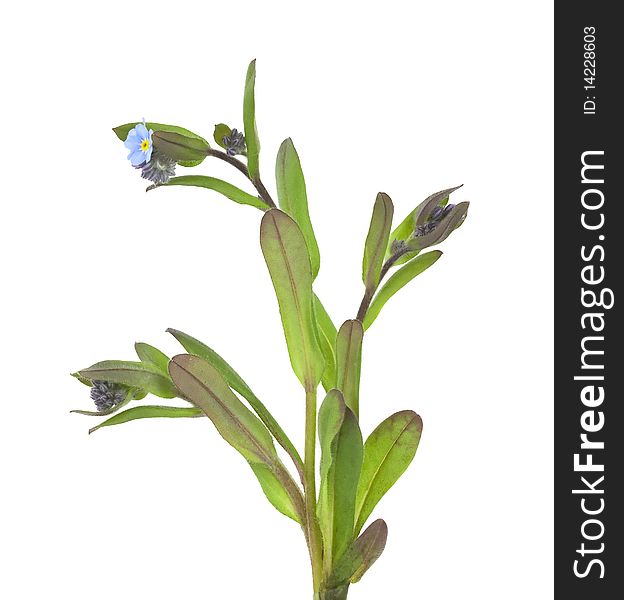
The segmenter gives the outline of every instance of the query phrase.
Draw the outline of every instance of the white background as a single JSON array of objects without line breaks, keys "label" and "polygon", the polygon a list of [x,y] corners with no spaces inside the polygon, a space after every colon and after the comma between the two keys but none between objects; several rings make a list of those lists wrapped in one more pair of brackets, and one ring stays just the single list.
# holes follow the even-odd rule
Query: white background
[{"label": "white background", "polygon": [[[413,408],[424,418],[423,440],[412,467],[374,512],[390,524],[386,553],[350,594],[354,599],[550,598],[552,594],[552,66],[551,3],[451,2],[120,2],[61,2],[24,2],[5,8],[0,43],[3,56],[2,135],[2,407],[0,426],[2,495],[0,596],[12,600],[62,597],[66,600],[253,598],[272,600],[310,598],[309,566],[300,530],[268,505],[244,460],[221,440],[207,420],[142,421],[86,435],[94,419],[68,413],[71,408],[89,408],[88,391],[68,374],[104,358],[132,359],[135,340],[150,342],[173,355],[179,348],[164,328],[182,328],[210,344],[232,362],[302,447],[303,398],[288,362],[274,295],[257,243],[260,213],[205,190],[172,187],[147,194],[110,127],[140,118],[185,126],[209,138],[217,121],[241,127],[242,88],[248,60],[258,58],[257,107],[263,177],[273,191],[273,161],[281,140],[292,135],[301,157],[323,262],[316,289],[337,322],[353,317],[361,296],[361,251],[376,192],[392,195],[398,220],[433,191],[464,183],[453,199],[472,201],[468,222],[444,244],[442,260],[390,301],[366,336],[361,401],[365,435],[394,410]],[[229,166],[208,161],[197,170],[246,184]]]}]

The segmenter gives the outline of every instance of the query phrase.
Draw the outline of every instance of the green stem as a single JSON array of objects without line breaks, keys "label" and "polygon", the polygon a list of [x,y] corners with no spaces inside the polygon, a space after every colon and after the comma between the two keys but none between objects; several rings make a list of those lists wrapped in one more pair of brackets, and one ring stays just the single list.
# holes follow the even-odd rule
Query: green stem
[{"label": "green stem", "polygon": [[314,594],[314,600],[346,600],[348,593],[349,586],[345,584],[345,586],[338,588],[330,590],[322,590]]},{"label": "green stem", "polygon": [[398,259],[409,252],[409,249],[404,249],[399,251],[388,259],[383,265],[380,274],[378,284],[372,289],[366,289],[357,313],[356,319],[363,322],[373,297],[379,286],[391,267],[395,264]]},{"label": "green stem", "polygon": [[316,445],[316,420],[317,416],[316,405],[316,389],[306,390],[305,450],[304,461],[305,487],[305,500],[307,533],[312,569],[314,592],[319,592],[322,579],[322,547],[320,530],[317,518],[316,499],[315,457]]},{"label": "green stem", "polygon": [[376,287],[375,289],[366,289],[359,308],[357,314],[356,319],[363,323],[367,311],[369,307],[375,292]]},{"label": "green stem", "polygon": [[277,206],[276,205],[260,178],[252,178],[250,175],[246,165],[239,160],[225,152],[211,148],[208,151],[208,156],[214,157],[224,161],[233,166],[243,174],[253,184],[257,191],[259,196],[269,207],[274,208]]}]

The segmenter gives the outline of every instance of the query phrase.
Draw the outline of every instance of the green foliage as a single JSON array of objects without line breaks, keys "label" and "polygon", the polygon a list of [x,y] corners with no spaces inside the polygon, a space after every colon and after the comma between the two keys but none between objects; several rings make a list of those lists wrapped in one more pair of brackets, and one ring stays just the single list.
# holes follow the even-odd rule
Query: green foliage
[{"label": "green foliage", "polygon": [[184,407],[154,406],[145,405],[131,408],[119,413],[96,426],[90,429],[88,433],[92,433],[101,428],[116,425],[123,424],[137,419],[156,418],[186,418],[203,416],[202,412],[198,409],[194,407]]},{"label": "green foliage", "polygon": [[330,390],[320,408],[318,420],[319,439],[322,453],[320,466],[321,476],[318,515],[324,542],[324,561],[330,566],[340,558],[352,541],[355,515],[355,503],[363,452],[362,436],[356,416],[346,405],[342,393],[338,390]]},{"label": "green foliage", "polygon": [[358,418],[359,415],[359,391],[363,337],[364,333],[362,323],[357,320],[347,320],[341,327],[337,335],[336,348],[336,388],[342,391],[346,404]]},{"label": "green foliage", "polygon": [[177,392],[170,378],[155,366],[141,362],[121,361],[108,360],[96,363],[90,367],[79,372],[80,377],[92,381],[105,381],[139,388],[147,392],[163,398],[173,398],[177,396]]},{"label": "green foliage", "polygon": [[364,455],[357,495],[355,533],[359,533],[368,518],[377,504],[385,494],[396,482],[405,471],[414,457],[420,440],[422,429],[422,418],[412,411],[406,410],[394,414],[383,421],[367,439],[364,446]]},{"label": "green foliage", "polygon": [[[366,289],[355,318],[344,321],[339,331],[313,288],[320,269],[320,252],[310,217],[305,179],[298,153],[290,137],[282,143],[276,156],[275,172],[278,207],[261,179],[255,98],[256,60],[248,66],[243,97],[244,144],[237,133],[228,153],[212,149],[207,140],[184,127],[148,122],[156,152],[161,152],[185,167],[197,166],[208,156],[224,161],[248,179],[254,194],[210,175],[182,175],[148,187],[191,186],[215,191],[236,203],[251,206],[264,212],[260,227],[260,245],[276,295],[292,369],[305,389],[305,462],[275,418],[231,365],[210,347],[180,330],[167,329],[187,352],[171,359],[159,349],[141,342],[134,346],[140,361],[103,361],[72,375],[88,387],[101,381],[91,395],[97,406],[117,405],[103,411],[81,410],[71,411],[90,416],[108,417],[89,431],[142,419],[208,417],[222,437],[247,460],[266,497],[275,508],[301,526],[310,552],[315,600],[346,600],[349,586],[359,581],[385,549],[388,531],[385,521],[378,519],[359,535],[380,500],[403,474],[415,456],[422,431],[422,419],[410,409],[398,412],[383,421],[363,443],[359,422],[363,335],[391,297],[440,258],[441,251],[422,252],[427,248],[441,243],[466,220],[469,203],[447,204],[454,187],[430,195],[393,230],[394,204],[386,193],[377,194],[364,247],[361,276]],[[181,398],[192,405],[185,407],[149,405],[125,408],[129,402],[141,399],[150,393],[163,398]],[[292,460],[303,486],[298,486],[278,456],[274,442],[278,442]],[[216,145],[227,150],[223,139],[233,133],[229,126],[219,122],[212,133]],[[136,121],[113,128],[118,138],[124,142]],[[320,484],[317,497],[316,462],[316,433],[320,441]],[[327,394],[317,414],[317,388],[321,382]],[[263,349],[264,365],[271,367],[270,349]],[[170,175],[164,170],[158,182]],[[218,281],[210,289],[219,291]]]},{"label": "green foliage", "polygon": [[231,135],[231,128],[225,124],[221,123],[215,125],[213,136],[215,142],[221,147],[225,149],[226,147],[223,141],[223,137]]},{"label": "green foliage", "polygon": [[403,287],[413,279],[434,264],[441,256],[443,252],[435,250],[416,257],[393,274],[383,287],[378,291],[369,308],[363,322],[364,329],[368,329],[376,319],[386,302]]},{"label": "green foliage", "polygon": [[386,545],[388,530],[386,523],[381,518],[371,524],[351,545],[335,566],[327,583],[328,588],[334,588],[347,583],[357,583],[381,555]]},{"label": "green foliage", "polygon": [[[208,142],[202,137],[187,129],[173,125],[150,122],[146,122],[145,124],[148,129],[152,129],[155,132],[171,132],[180,134],[186,137],[202,140],[207,144]],[[116,135],[121,141],[125,141],[129,133],[139,122],[131,122],[113,128],[113,130]]]},{"label": "green foliage", "polygon": [[249,461],[272,465],[277,461],[277,456],[270,433],[262,423],[235,395],[217,369],[204,359],[192,355],[184,354],[175,356],[169,364],[169,372],[174,383],[181,395],[203,411],[211,420],[224,439],[237,450]]},{"label": "green foliage", "polygon": [[254,59],[249,65],[246,78],[244,91],[243,112],[244,131],[247,150],[247,164],[250,177],[253,180],[259,180],[259,160],[260,144],[257,130],[255,112],[255,90],[256,68],[256,62]]},{"label": "green foliage", "polygon": [[383,193],[379,193],[376,199],[365,245],[362,269],[362,276],[363,282],[367,290],[375,290],[378,284],[390,233],[394,211],[393,203],[389,196]]},{"label": "green foliage", "polygon": [[170,359],[163,352],[151,345],[144,343],[137,342],[135,345],[135,350],[141,362],[150,364],[158,369],[168,377],[168,364]]},{"label": "green foliage", "polygon": [[278,209],[272,209],[265,213],[261,223],[260,236],[262,250],[276,293],[292,367],[295,373],[307,391],[315,390],[325,370],[325,359],[319,345],[315,315],[313,306],[312,273],[306,242],[301,231],[293,219]]},{"label": "green foliage", "polygon": [[216,368],[204,359],[194,355],[184,354],[175,356],[169,363],[169,371],[174,382],[181,395],[202,411],[211,420],[222,437],[248,461],[259,480],[265,494],[272,504],[284,514],[302,523],[302,518],[297,517],[301,509],[295,485],[277,455],[270,433],[264,425],[238,398],[232,391],[226,381]]},{"label": "green foliage", "polygon": [[280,465],[276,467],[280,472],[280,476],[276,475],[273,469],[264,464],[249,462],[250,465],[260,484],[265,495],[269,501],[279,512],[292,519],[303,526],[303,507],[301,503],[297,504],[289,494],[282,482],[283,478],[288,477],[284,467]]},{"label": "green foliage", "polygon": [[320,253],[309,215],[307,196],[305,181],[299,157],[292,141],[289,137],[282,144],[278,152],[276,164],[276,177],[279,205],[282,210],[292,217],[299,227],[305,239],[309,254],[313,278],[316,278],[320,268]]},{"label": "green foliage", "polygon": [[336,376],[336,347],[337,330],[332,320],[317,295],[315,293],[313,302],[316,320],[319,343],[325,362],[325,367],[322,378],[322,384],[326,392],[335,386]]},{"label": "green foliage", "polygon": [[[146,122],[146,127],[156,132],[165,132],[178,134],[183,137],[195,139],[200,141],[202,147],[209,147],[208,142],[202,137],[187,129],[173,125],[150,122]],[[137,124],[135,121],[114,127],[113,131],[120,140],[125,141],[130,130],[134,128]],[[181,166],[192,167],[199,165],[206,158],[202,156],[195,159],[177,161]]]},{"label": "green foliage", "polygon": [[201,163],[209,153],[210,145],[204,140],[175,132],[155,131],[152,138],[154,147],[158,150],[180,164],[188,166],[190,165],[195,166]]},{"label": "green foliage", "polygon": [[303,463],[298,452],[286,434],[273,416],[238,373],[217,353],[207,345],[193,337],[178,330],[168,328],[167,332],[174,336],[188,353],[204,359],[217,369],[228,385],[246,400],[275,438],[291,457],[297,466],[298,470],[302,473]]},{"label": "green foliage", "polygon": [[229,183],[217,178],[201,175],[186,175],[184,176],[172,177],[167,183],[156,187],[179,186],[189,186],[200,187],[213,190],[233,201],[240,204],[249,205],[265,211],[268,207],[265,202],[258,197],[250,194]]}]

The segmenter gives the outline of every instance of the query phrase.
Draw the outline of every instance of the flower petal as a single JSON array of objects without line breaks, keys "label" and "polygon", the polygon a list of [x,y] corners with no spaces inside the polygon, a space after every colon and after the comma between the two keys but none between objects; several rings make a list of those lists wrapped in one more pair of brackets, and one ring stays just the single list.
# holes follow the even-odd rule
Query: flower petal
[{"label": "flower petal", "polygon": [[140,146],[140,141],[137,134],[136,130],[132,129],[128,134],[127,139],[123,142],[125,147],[131,150]]},{"label": "flower petal", "polygon": [[145,161],[148,162],[151,160],[151,159],[153,148],[152,144],[150,142],[150,145],[147,151],[144,152]]},{"label": "flower petal", "polygon": [[132,151],[128,157],[133,167],[134,166],[138,166],[145,162],[145,155],[140,149],[133,152]]},{"label": "flower petal", "polygon": [[143,123],[139,123],[135,128],[139,137],[141,140],[150,138],[149,137],[149,133],[146,127]]}]

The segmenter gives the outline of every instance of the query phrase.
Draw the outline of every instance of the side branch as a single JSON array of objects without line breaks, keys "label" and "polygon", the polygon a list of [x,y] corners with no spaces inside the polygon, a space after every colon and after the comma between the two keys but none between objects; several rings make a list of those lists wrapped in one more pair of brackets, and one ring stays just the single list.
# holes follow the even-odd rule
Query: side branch
[{"label": "side branch", "polygon": [[259,178],[254,179],[250,177],[250,175],[246,165],[239,160],[223,151],[210,148],[208,151],[208,156],[214,157],[224,161],[233,166],[238,170],[253,184],[257,191],[259,196],[269,207],[273,208],[277,207],[263,183]]}]

